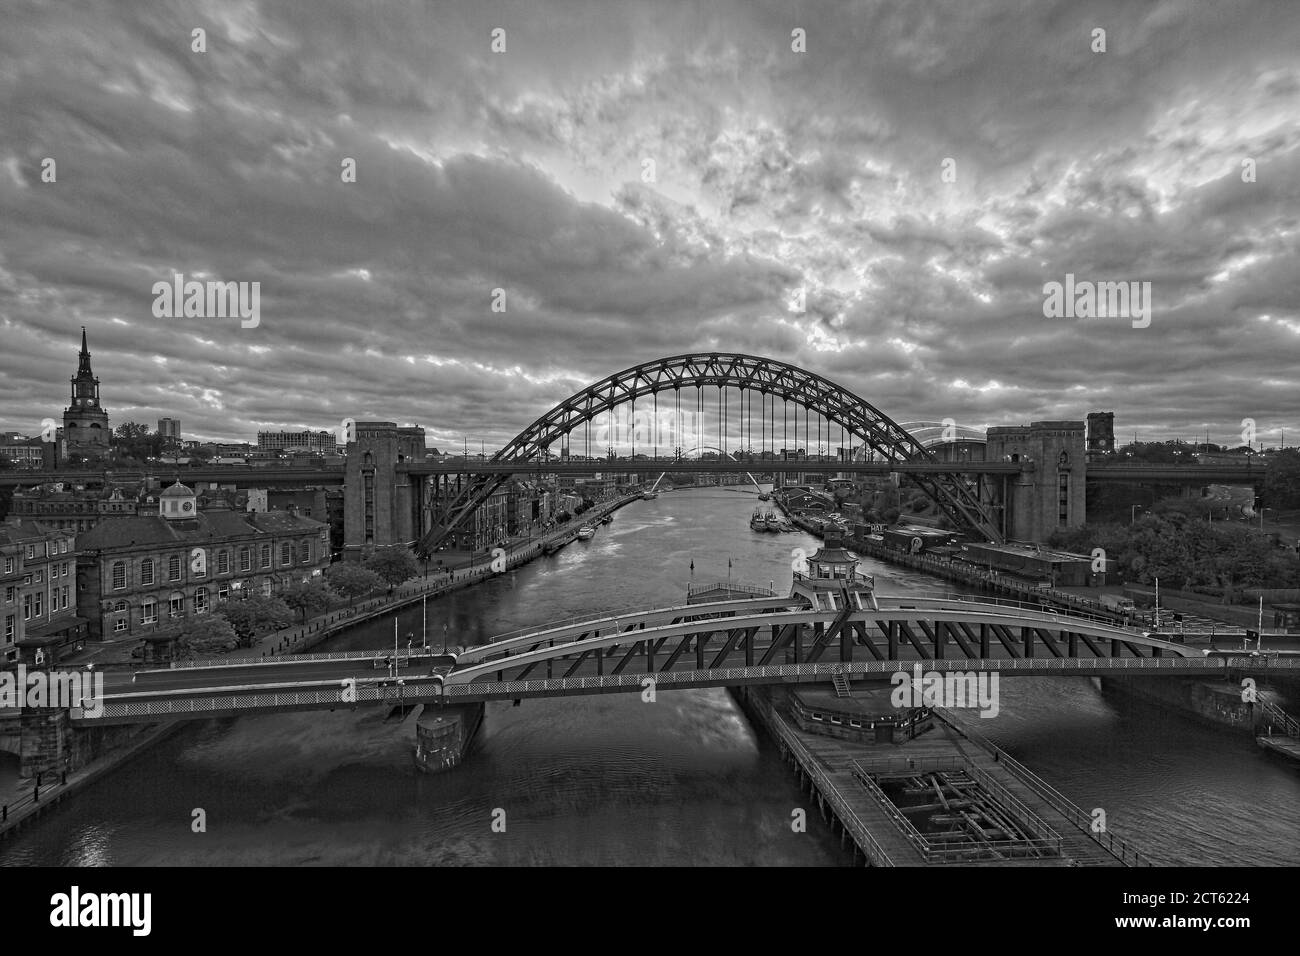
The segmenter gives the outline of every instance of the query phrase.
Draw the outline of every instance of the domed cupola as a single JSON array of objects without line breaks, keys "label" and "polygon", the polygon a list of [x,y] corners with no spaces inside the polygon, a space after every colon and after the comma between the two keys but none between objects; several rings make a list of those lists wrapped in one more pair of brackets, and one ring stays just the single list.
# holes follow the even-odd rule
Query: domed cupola
[{"label": "domed cupola", "polygon": [[177,480],[173,485],[163,490],[159,496],[159,515],[168,520],[181,520],[194,519],[197,514],[197,498],[194,491]]}]

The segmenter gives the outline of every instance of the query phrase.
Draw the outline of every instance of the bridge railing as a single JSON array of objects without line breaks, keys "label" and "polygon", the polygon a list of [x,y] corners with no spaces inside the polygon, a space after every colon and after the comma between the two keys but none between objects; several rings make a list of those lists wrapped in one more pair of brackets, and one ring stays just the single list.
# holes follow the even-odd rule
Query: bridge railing
[{"label": "bridge railing", "polygon": [[1262,721],[1269,721],[1270,736],[1274,725],[1280,729],[1283,735],[1298,739],[1300,739],[1300,721],[1288,714],[1281,708],[1267,701],[1261,701],[1262,707]]},{"label": "bridge railing", "polygon": [[851,832],[856,842],[876,865],[892,867],[896,865],[854,810],[843,797],[839,790],[821,768],[816,759],[780,716],[774,710],[770,714],[772,726],[781,739],[796,757],[802,768],[815,782],[823,796],[832,807],[844,827]]},{"label": "bridge railing", "polygon": [[383,650],[360,650],[274,656],[244,657],[227,657],[192,659],[169,662],[167,670],[175,670],[214,667],[239,667],[266,664],[292,664],[317,661],[366,660],[385,656]]},{"label": "bridge railing", "polygon": [[1004,607],[1016,610],[1030,611],[1036,614],[1045,614],[1115,627],[1119,627],[1112,618],[1072,609],[1056,608],[1040,603],[1003,598],[976,596],[945,591],[938,594],[913,597],[908,595],[877,595],[877,600],[892,604],[895,600],[910,603],[930,602],[931,604],[956,602],[966,605],[982,605]]},{"label": "bridge railing", "polygon": [[356,682],[350,688],[350,699],[345,699],[343,681],[337,680],[285,684],[273,689],[251,685],[245,687],[211,688],[184,696],[174,696],[177,691],[135,692],[104,697],[98,714],[81,707],[71,708],[71,717],[75,720],[93,721],[98,719],[196,716],[205,717],[228,713],[235,715],[262,710],[295,709],[353,708],[358,705],[384,703],[397,704],[427,702],[441,698],[441,690],[435,682],[409,679],[403,686]]},{"label": "bridge railing", "polygon": [[[685,615],[695,615],[703,605],[690,606],[683,604],[630,608],[616,614],[598,615],[587,613],[503,632],[490,636],[484,645],[474,645],[470,650],[476,650],[486,646],[534,634],[538,634],[586,623],[597,624],[603,623],[609,624],[656,614],[677,611]],[[765,592],[754,597],[778,597],[767,589],[762,589]]]},{"label": "bridge railing", "polygon": [[776,592],[770,588],[748,582],[719,580],[711,583],[689,583],[687,587],[687,594],[688,598],[694,595],[714,591],[722,591],[737,592],[751,595],[755,597],[771,597],[776,596]]},{"label": "bridge railing", "polygon": [[936,716],[954,730],[982,748],[994,754],[999,763],[1084,833],[1089,836],[1129,866],[1148,867],[1154,865],[1147,856],[1109,830],[1098,832],[1093,829],[1094,818],[1009,754],[987,738],[956,720],[939,708],[935,708]]}]

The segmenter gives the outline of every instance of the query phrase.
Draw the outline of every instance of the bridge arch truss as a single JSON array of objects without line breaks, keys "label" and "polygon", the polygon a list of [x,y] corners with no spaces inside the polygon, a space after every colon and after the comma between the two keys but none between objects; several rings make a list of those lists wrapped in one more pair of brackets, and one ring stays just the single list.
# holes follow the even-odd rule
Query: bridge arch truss
[{"label": "bridge arch truss", "polygon": [[[522,466],[546,459],[547,449],[583,425],[596,421],[617,407],[684,389],[711,387],[751,391],[797,405],[817,415],[884,459],[901,463],[937,461],[927,445],[860,396],[824,377],[783,361],[740,353],[707,352],[682,354],[646,362],[612,374],[570,396],[530,424],[491,459],[493,463],[519,462]],[[960,474],[902,474],[934,500],[956,526],[1000,543],[1001,532],[977,493]],[[426,556],[491,496],[509,476],[505,474],[473,475],[449,503],[440,522],[420,539],[416,549]]]}]

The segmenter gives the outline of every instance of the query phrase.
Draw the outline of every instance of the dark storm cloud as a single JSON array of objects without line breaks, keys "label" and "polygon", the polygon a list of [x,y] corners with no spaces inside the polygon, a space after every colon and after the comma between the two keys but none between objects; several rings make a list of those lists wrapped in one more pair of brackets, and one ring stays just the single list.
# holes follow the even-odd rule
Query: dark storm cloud
[{"label": "dark storm cloud", "polygon": [[[773,355],[829,375],[897,418],[996,424],[1116,409],[1119,430],[1233,437],[1246,416],[1269,438],[1295,415],[1300,157],[1296,103],[1300,13],[1288,3],[955,2],[941,3],[393,3],[377,7],[337,2],[10,6],[0,38],[0,363],[0,423],[29,431],[64,405],[81,325],[86,324],[112,422],[177,415],[188,435],[248,439],[261,426],[331,427],[346,415],[422,422],[438,445],[468,437],[498,444],[567,395],[614,370],[663,355],[710,348]],[[244,330],[235,319],[154,319],[151,286],[173,275],[262,283],[261,325]],[[1069,273],[1082,279],[1151,281],[1156,312],[1145,330],[1122,319],[1045,319],[1042,286]],[[507,53],[488,50],[493,27],[507,29]],[[208,52],[190,52],[192,28],[208,30]],[[40,181],[44,157],[58,160],[58,183]],[[793,28],[807,30],[807,53],[790,51]],[[1106,29],[1107,53],[1090,50],[1093,29]],[[356,160],[357,182],[341,182],[343,159]],[[507,311],[491,311],[494,289],[505,290]],[[1255,162],[1256,182],[1242,182],[1242,160]],[[945,159],[954,160],[955,183],[940,178]]]}]

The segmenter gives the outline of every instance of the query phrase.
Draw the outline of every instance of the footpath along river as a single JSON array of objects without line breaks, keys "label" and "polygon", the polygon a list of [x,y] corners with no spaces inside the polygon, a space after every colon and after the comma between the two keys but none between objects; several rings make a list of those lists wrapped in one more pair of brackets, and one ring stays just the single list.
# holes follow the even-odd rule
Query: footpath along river
[{"label": "footpath along river", "polygon": [[[413,727],[372,712],[306,713],[201,722],[183,730],[97,783],[0,847],[0,863],[11,865],[584,864],[848,865],[848,856],[813,812],[807,834],[790,831],[791,809],[807,805],[788,770],[723,689],[661,692],[653,705],[632,694],[490,704],[477,745],[462,767],[443,775],[424,775],[413,766]],[[1300,769],[1262,753],[1251,739],[1107,691],[1087,679],[1003,680],[999,716],[977,727],[1085,808],[1103,807],[1110,825],[1162,864],[1300,865]],[[446,623],[453,643],[473,643],[494,633],[605,609],[681,603],[694,561],[696,582],[726,579],[729,557],[734,579],[789,588],[792,547],[816,550],[810,535],[755,533],[748,526],[755,495],[717,488],[673,491],[623,508],[594,539],[428,605],[430,643],[439,644]],[[882,592],[932,593],[949,589],[939,578],[864,560]],[[355,628],[317,650],[392,647],[390,619]],[[400,615],[399,632],[421,634],[418,604]],[[193,809],[206,810],[207,833],[191,832]],[[506,810],[506,833],[490,829],[495,808]],[[14,758],[4,754],[0,773],[13,774]]]}]

